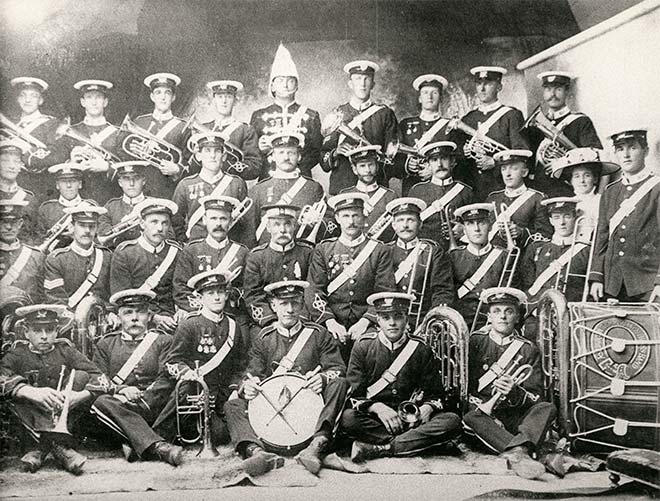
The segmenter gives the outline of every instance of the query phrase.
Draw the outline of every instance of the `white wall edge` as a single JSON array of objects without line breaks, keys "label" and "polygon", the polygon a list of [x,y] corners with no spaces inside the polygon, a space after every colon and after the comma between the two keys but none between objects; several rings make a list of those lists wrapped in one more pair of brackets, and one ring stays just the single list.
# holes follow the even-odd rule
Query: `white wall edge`
[{"label": "white wall edge", "polygon": [[650,12],[656,9],[660,8],[660,0],[646,0],[604,21],[557,44],[522,61],[516,65],[516,68],[521,71],[536,65],[556,55],[567,51],[592,39],[597,37]]}]

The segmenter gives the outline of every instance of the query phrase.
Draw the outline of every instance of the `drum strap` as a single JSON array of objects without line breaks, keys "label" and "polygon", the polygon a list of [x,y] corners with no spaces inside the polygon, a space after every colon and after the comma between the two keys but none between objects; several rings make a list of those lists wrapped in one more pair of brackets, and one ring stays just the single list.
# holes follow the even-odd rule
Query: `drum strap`
[{"label": "drum strap", "polygon": [[[307,182],[306,178],[300,176],[296,181],[280,198],[276,204],[291,204],[296,195],[297,195]],[[267,222],[267,218],[263,217],[260,222],[255,234],[258,242],[266,228]]]},{"label": "drum strap", "polygon": [[494,112],[486,121],[479,125],[477,129],[479,134],[486,135],[492,126],[509,111],[513,108],[503,105]]},{"label": "drum strap", "polygon": [[494,248],[489,254],[472,276],[465,280],[465,281],[457,291],[458,298],[461,299],[476,287],[481,279],[491,268],[495,261],[499,258],[503,251],[502,249]]},{"label": "drum strap", "polygon": [[399,265],[395,273],[395,280],[397,284],[401,281],[406,274],[412,269],[414,263],[417,259],[419,255],[422,251],[422,243],[418,242],[414,249],[408,255]]},{"label": "drum strap", "polygon": [[112,382],[118,385],[123,384],[124,382],[129,376],[136,366],[142,359],[145,354],[159,335],[158,331],[152,330],[153,331],[148,331],[144,338],[112,379]]},{"label": "drum strap", "polygon": [[529,295],[536,295],[549,280],[563,269],[571,258],[575,257],[579,252],[588,247],[588,245],[581,243],[576,243],[576,244],[563,253],[561,256],[549,264],[547,268],[540,274],[529,289]]},{"label": "drum strap", "polygon": [[379,201],[383,198],[387,191],[384,187],[379,187],[369,199],[368,198],[367,204],[368,204],[365,208],[365,215],[368,216],[375,208]]},{"label": "drum strap", "polygon": [[171,245],[165,258],[163,261],[154,272],[154,273],[147,278],[140,288],[141,289],[145,289],[153,291],[160,281],[165,273],[173,263],[175,259],[179,249],[175,246]]},{"label": "drum strap", "polygon": [[224,360],[232,349],[234,342],[236,327],[235,321],[231,318],[227,316],[228,323],[228,335],[224,344],[212,358],[199,368],[199,372],[201,376],[205,376],[219,366]]},{"label": "drum strap", "polygon": [[424,221],[432,216],[444,208],[448,204],[464,189],[464,184],[456,183],[451,189],[440,198],[431,203],[429,207],[422,211],[420,215],[421,220]]},{"label": "drum strap", "polygon": [[477,391],[480,392],[490,384],[490,383],[503,374],[506,368],[518,353],[524,344],[523,340],[514,339],[509,346],[495,363],[493,363],[483,375],[479,378]]},{"label": "drum strap", "polygon": [[410,358],[419,344],[419,342],[414,340],[408,340],[406,345],[390,366],[375,383],[368,387],[366,393],[367,399],[371,399],[377,395],[393,382],[395,382],[400,371]]},{"label": "drum strap", "polygon": [[160,139],[164,139],[168,133],[174,129],[181,121],[175,117],[173,117],[154,135]]},{"label": "drum strap", "polygon": [[278,366],[273,373],[273,375],[281,375],[290,371],[294,365],[296,359],[312,335],[314,331],[312,328],[304,328],[301,332],[289,351],[280,361]]},{"label": "drum strap", "polygon": [[447,124],[449,123],[449,120],[440,117],[420,138],[416,144],[416,148],[419,150],[432,140],[435,135]]},{"label": "drum strap", "polygon": [[[216,197],[222,195],[232,181],[233,177],[225,174],[220,181],[212,191],[208,197]],[[192,230],[195,225],[201,220],[204,213],[204,206],[200,204],[200,205],[195,211],[190,218],[187,225],[186,235],[189,239]]]},{"label": "drum strap", "polygon": [[102,250],[96,247],[95,252],[95,260],[92,269],[80,286],[70,297],[68,301],[68,307],[73,310],[89,291],[97,281],[99,277],[104,259]]},{"label": "drum strap", "polygon": [[522,207],[526,202],[532,198],[535,193],[535,191],[529,189],[514,200],[514,202],[509,205],[506,210],[502,211],[493,225],[489,233],[489,242],[492,240],[499,230],[497,223],[502,222],[506,220],[511,220],[516,211]]},{"label": "drum strap", "polygon": [[22,272],[32,253],[32,251],[28,246],[24,246],[15,262],[10,266],[5,275],[0,281],[0,286],[5,287],[11,285]]},{"label": "drum strap", "polygon": [[623,220],[623,219],[629,215],[635,210],[636,206],[654,187],[660,183],[660,177],[656,176],[651,176],[630,198],[622,202],[619,208],[610,220],[609,229],[610,238],[616,229]]},{"label": "drum strap", "polygon": [[[354,117],[347,125],[349,128],[354,129],[361,125],[369,118],[379,111],[385,107],[382,105],[372,105],[372,106],[363,111]],[[338,145],[342,143],[346,138],[343,134],[339,136]]]},{"label": "drum strap", "polygon": [[375,240],[369,240],[365,246],[359,253],[350,265],[345,268],[339,275],[328,284],[327,290],[327,294],[331,295],[338,289],[350,278],[355,274],[360,267],[364,264],[378,244],[379,242]]}]

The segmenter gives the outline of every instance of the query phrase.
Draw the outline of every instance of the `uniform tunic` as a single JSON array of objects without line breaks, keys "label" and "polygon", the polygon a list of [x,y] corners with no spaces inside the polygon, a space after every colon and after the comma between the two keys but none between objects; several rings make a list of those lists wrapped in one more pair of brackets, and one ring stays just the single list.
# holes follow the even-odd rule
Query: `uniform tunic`
[{"label": "uniform tunic", "polygon": [[[397,197],[394,191],[388,188],[378,186],[375,182],[373,185],[367,186],[358,181],[357,185],[341,190],[341,193],[363,193],[369,197],[369,201],[365,203],[365,211],[368,212],[365,223],[365,235],[373,225],[386,211],[386,205]],[[377,239],[383,242],[390,242],[394,236],[394,231],[390,224]],[[384,191],[382,197],[378,191],[379,189]],[[376,199],[377,192],[379,198]],[[337,233],[339,232],[339,228],[337,228]]]},{"label": "uniform tunic", "polygon": [[118,246],[112,257],[110,276],[110,291],[111,295],[117,292],[131,288],[140,288],[145,282],[159,267],[173,247],[177,250],[177,256],[161,277],[156,286],[152,289],[156,294],[155,302],[158,313],[172,315],[175,310],[172,295],[172,281],[177,258],[180,248],[176,242],[164,241],[156,248],[150,245],[143,236],[135,240],[124,242]]},{"label": "uniform tunic", "polygon": [[[301,105],[295,101],[284,107],[274,102],[266,107],[253,112],[250,123],[256,131],[258,137],[271,135],[278,132],[287,127],[291,128],[304,135],[304,146],[302,150],[302,156],[299,167],[303,176],[312,177],[312,168],[319,163],[322,143],[320,116],[317,111],[307,108],[296,123],[291,122],[296,117]],[[271,169],[267,157],[262,154],[262,162],[261,179],[266,178]]]},{"label": "uniform tunic", "polygon": [[[92,294],[105,301],[109,300],[111,253],[107,248],[93,246],[89,249],[82,249],[74,242],[68,247],[54,250],[45,258],[44,290],[47,302],[55,304],[68,304],[70,298],[90,276],[96,263],[96,249],[101,250],[102,262],[98,275],[94,283],[85,295]],[[78,304],[69,305],[73,309]]]},{"label": "uniform tunic", "polygon": [[275,244],[266,244],[256,247],[250,251],[246,258],[243,280],[245,292],[245,299],[251,319],[258,325],[263,327],[275,320],[276,316],[271,308],[264,290],[265,285],[284,280],[305,280],[307,276],[313,248],[311,244],[302,241],[289,244],[283,248]]},{"label": "uniform tunic", "polygon": [[[367,396],[368,388],[379,380],[401,353],[408,341],[407,335],[392,344],[381,331],[368,331],[356,342],[352,351],[346,376],[352,388],[351,400],[352,408],[343,412],[341,425],[346,433],[356,440],[380,444],[390,443],[394,455],[410,454],[444,442],[460,434],[460,418],[454,414],[442,412],[443,407],[444,393],[438,371],[438,363],[429,347],[420,343],[398,373],[393,381],[382,390],[373,396]],[[397,435],[390,434],[374,413],[369,413],[369,408],[376,403],[382,403],[396,411],[401,403],[412,398],[415,392],[423,392],[418,407],[428,403],[434,410],[430,421],[415,428],[408,429]]]},{"label": "uniform tunic", "polygon": [[341,237],[324,240],[316,246],[313,253],[307,279],[311,285],[306,291],[306,299],[312,320],[323,324],[330,319],[335,319],[347,329],[362,318],[375,322],[376,318],[373,309],[367,306],[366,298],[373,293],[396,290],[392,257],[390,248],[379,242],[363,264],[332,294],[328,294],[328,285],[349,266],[372,239],[362,236],[350,243]]},{"label": "uniform tunic", "polygon": [[[380,106],[381,108],[368,118],[358,127],[370,144],[379,145],[385,150],[386,144],[397,139],[397,121],[394,112],[388,107],[384,105],[378,105],[369,101],[361,110],[357,110],[349,102],[341,105],[337,108],[343,115],[343,121],[347,124],[356,116],[372,106]],[[343,156],[337,156],[333,158],[340,136],[340,132],[335,132],[325,138],[322,147],[321,167],[326,172],[330,172],[329,195],[336,195],[343,189],[354,185],[357,179],[352,170],[349,159]],[[379,169],[378,183],[384,186],[388,185],[390,174]],[[355,144],[351,139],[346,138],[347,144]]]},{"label": "uniform tunic", "polygon": [[[99,215],[98,236],[106,236],[112,231],[112,227],[123,221],[125,217],[132,213],[136,204],[146,199],[145,195],[141,194],[142,195],[132,198],[124,196],[110,199],[104,206],[108,213]],[[141,233],[141,227],[138,225],[116,237],[111,241],[107,242],[108,247],[115,249],[122,242],[135,239],[139,237]],[[170,228],[169,233],[171,233],[170,238],[174,239],[174,231]]]},{"label": "uniform tunic", "polygon": [[[18,240],[12,244],[0,243],[0,287],[12,286],[24,291],[29,295],[33,303],[36,304],[42,301],[43,297],[44,261],[45,255],[37,249],[32,247],[23,245]],[[25,249],[30,254],[24,265],[17,270],[16,278],[12,280],[4,279],[7,273]]]},{"label": "uniform tunic", "polygon": [[611,219],[624,202],[635,194],[651,176],[652,169],[647,167],[629,182],[623,178],[609,185],[604,192],[601,199],[594,255],[593,271],[590,280],[604,283],[604,292],[613,297],[626,295],[632,297],[649,293],[655,286],[660,285],[660,184],[656,185],[641,201],[636,204],[635,209],[615,229],[611,228]]},{"label": "uniform tunic", "polygon": [[[64,215],[64,208],[74,207],[82,203],[97,205],[93,200],[84,200],[79,196],[71,200],[67,200],[62,198],[48,200],[39,205],[36,222],[36,232],[40,242],[44,241],[48,232]],[[63,235],[62,233],[58,239],[58,247],[63,247],[70,244],[72,240],[71,236],[67,235],[66,229]]]}]

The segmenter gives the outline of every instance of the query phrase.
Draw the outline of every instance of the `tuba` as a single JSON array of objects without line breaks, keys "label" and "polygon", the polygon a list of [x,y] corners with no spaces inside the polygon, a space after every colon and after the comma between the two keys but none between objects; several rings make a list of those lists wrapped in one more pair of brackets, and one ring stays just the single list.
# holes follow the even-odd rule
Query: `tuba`
[{"label": "tuba", "polygon": [[128,154],[140,160],[148,162],[152,166],[159,169],[161,164],[164,161],[172,162],[176,164],[180,163],[182,159],[182,153],[180,149],[137,125],[126,115],[120,127],[120,131],[128,132],[122,143],[122,150]]},{"label": "tuba", "polygon": [[460,412],[467,403],[468,395],[468,344],[469,336],[467,324],[461,315],[455,309],[441,305],[430,310],[410,337],[419,340],[430,347],[439,365],[439,373],[448,403],[447,407]]},{"label": "tuba", "polygon": [[[519,366],[522,355],[518,355],[511,363],[503,373],[502,375],[508,375],[512,377],[515,386],[519,386],[531,376],[533,369],[530,364],[520,365]],[[495,391],[492,397],[486,402],[478,404],[477,408],[486,414],[490,416],[497,406],[503,395],[500,391]]]},{"label": "tuba", "polygon": [[72,341],[85,356],[91,358],[95,343],[105,334],[108,327],[107,314],[104,302],[99,298],[93,295],[88,295],[81,300],[75,308],[73,319],[73,330],[71,334]]},{"label": "tuba", "polygon": [[[217,133],[222,134],[224,141],[224,150],[227,156],[226,157],[227,170],[228,172],[231,168],[239,174],[249,167],[243,162],[244,158],[244,153],[239,147],[230,142],[228,137],[227,137],[221,132]],[[188,122],[188,126],[197,133],[215,132],[212,130],[205,126],[194,121],[194,114]],[[197,152],[197,150],[191,136],[188,140],[187,145],[187,149],[193,154]]]},{"label": "tuba", "polygon": [[28,146],[29,152],[28,165],[33,157],[40,159],[44,159],[51,153],[47,145],[37,138],[23,129],[8,118],[4,114],[0,113],[0,139],[8,140],[15,139],[22,141]]},{"label": "tuba", "polygon": [[523,128],[537,128],[545,137],[538,149],[536,155],[537,161],[547,168],[549,167],[552,161],[562,157],[570,150],[577,148],[577,146],[563,134],[562,130],[553,124],[545,115],[539,105],[536,110],[526,121]]},{"label": "tuba", "polygon": [[41,252],[47,253],[51,251],[58,243],[59,238],[66,229],[68,228],[72,221],[72,216],[69,214],[64,214],[47,232],[45,240],[38,248]]},{"label": "tuba", "polygon": [[9,285],[0,288],[0,295],[1,341],[0,356],[7,352],[16,340],[25,338],[25,323],[23,318],[19,319],[15,314],[15,310],[19,307],[26,306],[32,304],[30,297],[25,291],[14,286]]},{"label": "tuba", "polygon": [[100,159],[109,163],[113,163],[120,162],[121,159],[113,153],[99,145],[95,144],[91,139],[77,132],[69,125],[68,118],[63,124],[58,127],[57,132],[57,138],[67,137],[83,144],[84,148],[83,152],[77,163],[82,163],[89,161]]},{"label": "tuba", "polygon": [[509,149],[502,144],[490,138],[486,135],[464,123],[458,118],[453,118],[447,128],[447,132],[454,130],[460,130],[470,136],[470,140],[465,143],[464,148],[465,156],[474,160],[478,163],[482,162],[487,157],[491,157],[496,153]]}]

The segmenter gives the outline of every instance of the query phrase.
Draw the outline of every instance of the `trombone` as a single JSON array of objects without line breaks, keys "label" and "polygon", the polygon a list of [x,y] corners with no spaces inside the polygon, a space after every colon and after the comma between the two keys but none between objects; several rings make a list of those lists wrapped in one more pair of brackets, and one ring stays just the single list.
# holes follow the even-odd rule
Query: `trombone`
[{"label": "trombone", "polygon": [[[590,223],[588,216],[581,216],[576,219],[571,241],[570,256],[567,264],[565,273],[562,275],[562,269],[558,270],[554,288],[565,294],[568,284],[569,278],[572,277],[584,279],[582,302],[586,302],[588,293],[588,279],[593,262],[594,248],[596,232]],[[588,262],[585,273],[572,272],[571,269],[575,252],[575,246],[580,243],[590,247]],[[584,242],[585,230],[592,231]]]},{"label": "trombone", "polygon": [[152,166],[159,169],[164,161],[180,164],[182,157],[182,153],[180,149],[137,125],[126,115],[120,127],[121,131],[130,133],[124,139],[122,143],[122,148],[124,152],[136,158],[147,162]]},{"label": "trombone", "polygon": [[297,240],[302,238],[307,228],[311,226],[311,230],[305,239],[314,244],[328,207],[325,200],[321,200],[311,205],[305,205],[302,209],[298,219],[299,228],[296,236]]},{"label": "trombone", "polygon": [[502,203],[500,207],[501,212],[499,215],[496,203],[493,203],[495,218],[496,216],[496,225],[498,221],[502,224],[506,238],[507,244],[507,255],[502,273],[497,287],[510,287],[512,283],[517,267],[521,252],[519,247],[516,244],[511,234],[510,226],[510,218],[506,212],[508,208],[507,204]]},{"label": "trombone", "polygon": [[[414,296],[410,303],[408,313],[408,321],[412,331],[416,329],[420,322],[429,274],[430,272],[433,250],[429,243],[419,242],[418,252],[410,273],[410,277],[407,289],[407,293]],[[416,291],[415,280],[419,266],[423,266],[424,270],[422,282],[420,291]],[[423,252],[427,252],[423,265],[420,262],[421,256]],[[414,319],[414,323],[410,324],[410,319]]]},{"label": "trombone", "polygon": [[[514,386],[519,386],[531,376],[533,368],[530,364],[519,365],[523,355],[518,355],[513,361],[502,375],[508,375],[512,377]],[[490,416],[497,406],[503,395],[498,389],[488,401],[477,405],[477,408],[486,414]]]},{"label": "trombone", "polygon": [[[64,390],[65,399],[58,416],[58,412],[54,410],[52,413],[53,425],[52,433],[56,433],[68,435],[72,435],[68,429],[67,424],[72,394],[76,369],[71,369],[68,382]],[[62,365],[57,388],[58,392],[62,391],[62,385],[65,372],[66,366]]]},{"label": "trombone", "polygon": [[228,227],[227,231],[231,230],[238,221],[241,218],[247,213],[254,203],[252,198],[246,197],[232,211],[231,216],[231,222]]}]

